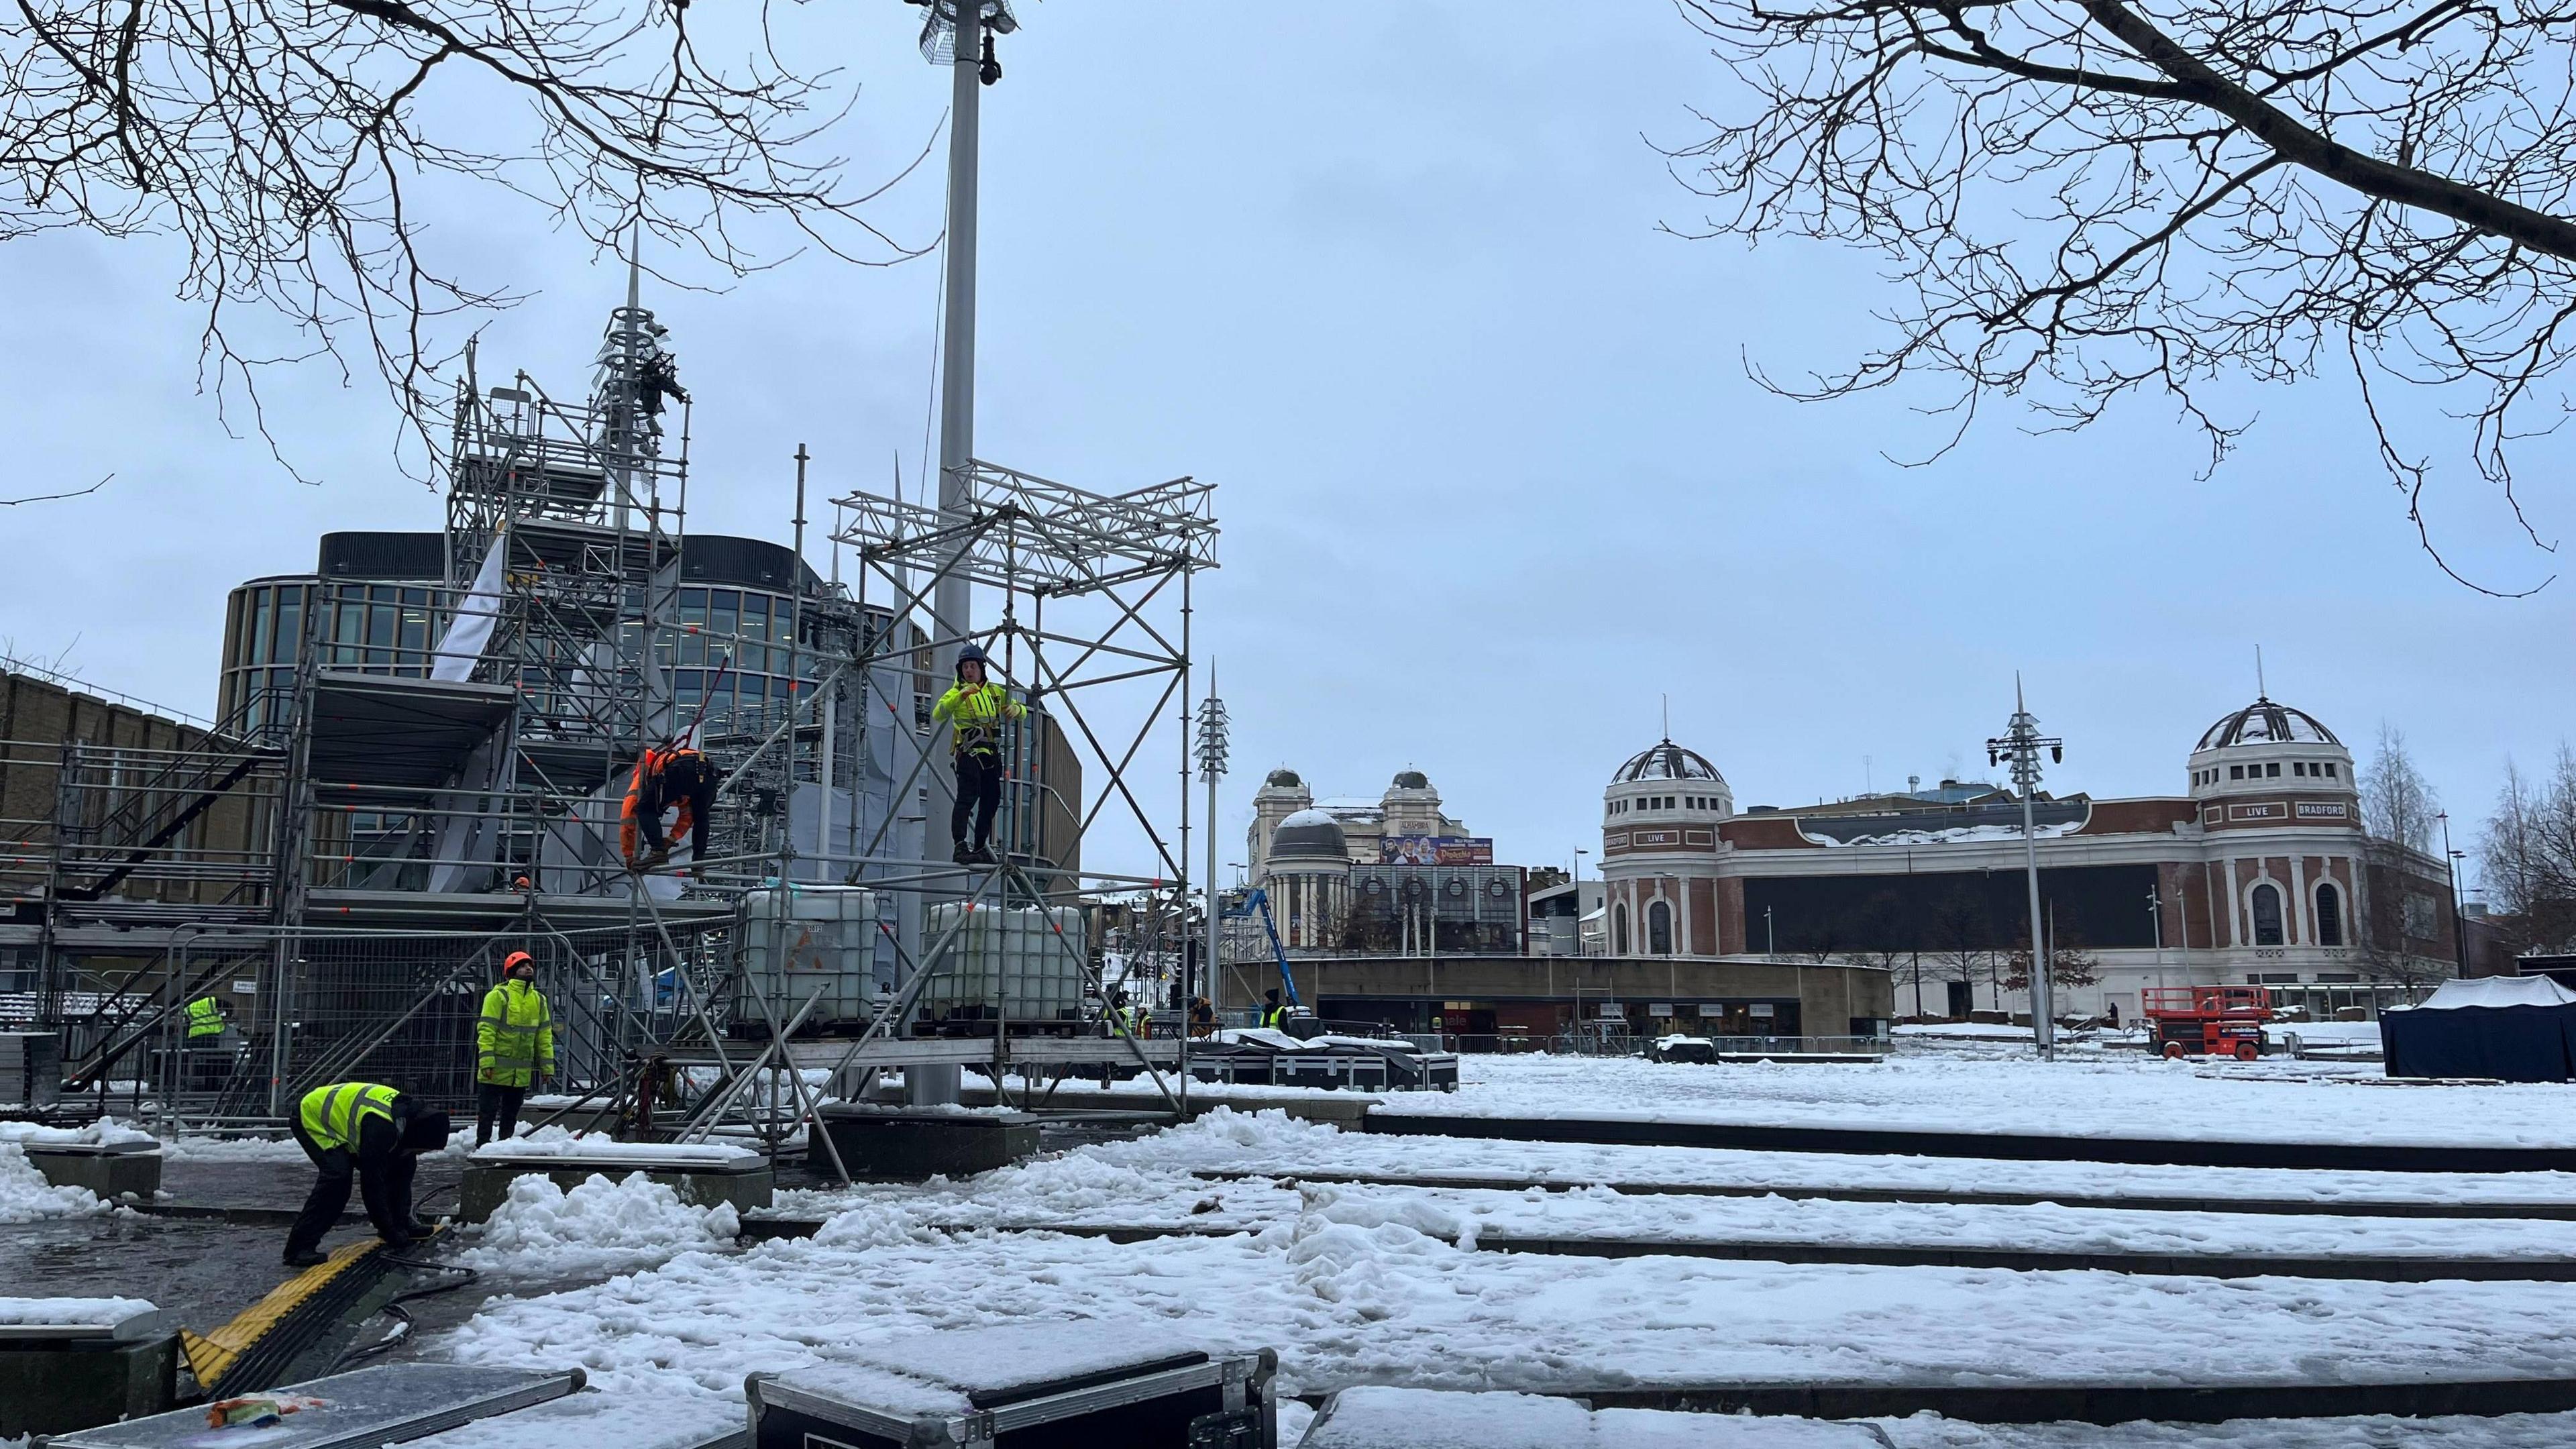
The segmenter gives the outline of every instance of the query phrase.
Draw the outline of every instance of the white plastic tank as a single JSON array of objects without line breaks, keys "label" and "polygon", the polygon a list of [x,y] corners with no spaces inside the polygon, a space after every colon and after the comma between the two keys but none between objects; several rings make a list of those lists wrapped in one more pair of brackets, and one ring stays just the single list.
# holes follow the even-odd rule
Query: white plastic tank
[{"label": "white plastic tank", "polygon": [[924,1015],[933,1020],[1005,1018],[1012,1022],[1072,1021],[1081,1013],[1086,942],[1083,914],[1074,907],[998,907],[953,901],[934,904],[928,913],[927,939],[936,942],[964,917],[964,923],[920,1001]]},{"label": "white plastic tank", "polygon": [[749,986],[763,995],[783,1026],[819,988],[822,993],[807,1016],[808,1025],[867,1020],[873,1011],[875,942],[879,929],[876,893],[861,887],[791,885],[752,891],[746,895],[742,963]]}]

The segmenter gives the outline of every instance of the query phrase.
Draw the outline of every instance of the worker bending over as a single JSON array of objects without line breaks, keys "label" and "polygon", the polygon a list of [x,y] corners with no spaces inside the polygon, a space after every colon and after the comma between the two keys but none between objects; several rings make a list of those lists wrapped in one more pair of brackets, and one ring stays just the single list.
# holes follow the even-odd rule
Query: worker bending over
[{"label": "worker bending over", "polygon": [[[671,744],[646,750],[637,763],[621,811],[620,848],[630,870],[641,872],[663,865],[671,855],[672,843],[689,836],[693,862],[704,861],[718,780],[712,766],[702,753],[685,745]],[[663,813],[676,805],[678,814],[666,840],[663,825]]]},{"label": "worker bending over", "polygon": [[318,1246],[347,1205],[353,1177],[359,1182],[367,1215],[386,1244],[398,1250],[435,1230],[435,1225],[412,1217],[411,1191],[417,1155],[445,1147],[450,1129],[446,1113],[425,1107],[391,1087],[361,1083],[339,1083],[315,1088],[303,1097],[292,1131],[320,1174],[288,1236],[283,1259],[288,1266],[302,1268],[326,1261]]},{"label": "worker bending over", "polygon": [[513,1138],[524,1097],[537,1080],[554,1072],[554,1049],[550,1005],[535,985],[536,968],[532,956],[523,950],[510,953],[503,966],[503,977],[485,995],[477,1028],[477,1147],[498,1138]]},{"label": "worker bending over", "polygon": [[[958,649],[955,682],[933,706],[933,722],[953,725],[951,748],[955,774],[955,801],[952,814],[953,859],[960,864],[993,864],[989,843],[992,822],[999,804],[1003,770],[1000,730],[1004,720],[1024,718],[1027,707],[1011,698],[1006,687],[987,678],[988,658],[982,647],[969,643]],[[970,812],[972,816],[972,844],[968,841]]]}]

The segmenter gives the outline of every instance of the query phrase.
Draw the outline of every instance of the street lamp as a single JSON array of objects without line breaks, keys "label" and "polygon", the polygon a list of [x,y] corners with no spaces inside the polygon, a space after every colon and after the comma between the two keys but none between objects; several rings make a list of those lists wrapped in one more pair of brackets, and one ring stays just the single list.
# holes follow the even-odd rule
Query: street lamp
[{"label": "street lamp", "polygon": [[1592,852],[1584,848],[1576,848],[1574,852],[1576,865],[1573,898],[1573,911],[1572,954],[1578,958],[1583,955],[1581,937],[1582,922],[1584,918],[1582,885],[1584,877],[1585,858]]},{"label": "street lamp", "polygon": [[2458,862],[2465,859],[2465,852],[2451,848],[2447,811],[2437,813],[2437,820],[2441,823],[2446,866],[2453,906],[2455,947],[2455,976],[2464,978],[2467,974],[2467,957],[2465,939],[2465,923],[2461,908],[2461,894],[2458,875]]},{"label": "street lamp", "polygon": [[2036,719],[2026,708],[2018,674],[2016,680],[2016,712],[2011,718],[2006,735],[1988,740],[1990,767],[2008,757],[2012,763],[2012,780],[2020,792],[2026,849],[2032,960],[2030,976],[2035,1038],[2040,1058],[2054,1060],[2053,984],[2051,965],[2044,942],[2033,801],[2041,773],[2037,752],[2046,747],[2053,762],[2063,762],[2063,739],[2040,736]]}]

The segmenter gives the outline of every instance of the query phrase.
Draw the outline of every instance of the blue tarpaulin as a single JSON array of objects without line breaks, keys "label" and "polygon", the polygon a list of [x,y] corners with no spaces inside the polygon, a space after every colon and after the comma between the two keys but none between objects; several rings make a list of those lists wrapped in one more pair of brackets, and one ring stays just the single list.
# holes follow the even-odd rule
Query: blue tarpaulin
[{"label": "blue tarpaulin", "polygon": [[2546,977],[2464,979],[2447,983],[2420,1007],[2383,1011],[2380,1024],[2388,1077],[2474,1077],[2529,1082],[2576,1081],[2576,996]]}]

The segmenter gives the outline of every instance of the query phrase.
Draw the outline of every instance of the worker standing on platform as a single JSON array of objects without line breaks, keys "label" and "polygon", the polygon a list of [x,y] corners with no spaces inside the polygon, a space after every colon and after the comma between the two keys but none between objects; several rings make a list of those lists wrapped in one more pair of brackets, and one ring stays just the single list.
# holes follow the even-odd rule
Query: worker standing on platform
[{"label": "worker standing on platform", "polygon": [[360,1184],[367,1214],[384,1242],[398,1251],[436,1227],[412,1217],[411,1189],[417,1155],[445,1147],[449,1132],[448,1117],[389,1087],[363,1083],[339,1083],[315,1088],[303,1097],[293,1127],[294,1136],[320,1174],[289,1234],[284,1252],[285,1264],[301,1269],[326,1261],[318,1246],[348,1203],[353,1177]]},{"label": "worker standing on platform", "polygon": [[1283,1025],[1289,1008],[1282,1004],[1280,990],[1273,988],[1265,992],[1265,1004],[1260,1014],[1259,1023],[1262,1027],[1276,1029]]},{"label": "worker standing on platform", "polygon": [[[683,835],[690,838],[692,864],[704,861],[715,796],[719,782],[713,767],[699,750],[677,743],[647,749],[637,762],[621,808],[620,847],[629,869],[640,873],[666,863],[674,845]],[[666,840],[662,816],[676,805],[677,815]]]},{"label": "worker standing on platform", "polygon": [[1000,729],[1005,720],[1025,717],[1026,707],[1011,697],[1006,687],[987,678],[988,658],[982,647],[969,643],[959,647],[955,682],[933,706],[933,723],[951,724],[955,785],[951,824],[954,861],[959,864],[994,864],[989,845],[992,823],[999,806],[1003,767]]},{"label": "worker standing on platform", "polygon": [[554,1071],[554,1049],[550,1005],[535,983],[536,967],[530,952],[514,951],[504,960],[503,979],[486,992],[477,1026],[477,1147],[498,1138],[514,1137],[520,1108],[535,1080]]}]

